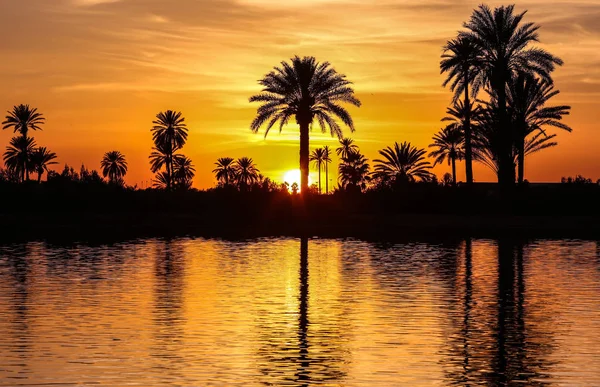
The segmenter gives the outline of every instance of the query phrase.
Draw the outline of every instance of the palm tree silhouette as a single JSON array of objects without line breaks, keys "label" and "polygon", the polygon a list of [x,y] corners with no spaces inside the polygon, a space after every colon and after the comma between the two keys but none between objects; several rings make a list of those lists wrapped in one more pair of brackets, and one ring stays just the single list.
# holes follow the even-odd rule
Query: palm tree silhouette
[{"label": "palm tree silhouette", "polygon": [[336,154],[342,159],[348,158],[349,155],[354,152],[358,152],[359,150],[358,146],[355,144],[353,139],[349,138],[344,138],[339,141],[340,146],[336,149]]},{"label": "palm tree silhouette", "polygon": [[324,193],[328,194],[329,192],[328,185],[329,181],[328,174],[328,166],[332,161],[331,156],[331,152],[328,146],[324,146],[323,148],[324,152],[325,174],[326,184],[326,192]]},{"label": "palm tree silhouette", "polygon": [[343,159],[338,168],[340,184],[345,189],[354,189],[358,188],[364,190],[369,180],[369,172],[370,166],[368,163],[368,159],[358,151],[352,151]]},{"label": "palm tree silhouette", "polygon": [[114,184],[120,184],[123,182],[122,178],[126,175],[128,168],[127,162],[124,155],[118,151],[110,151],[105,153],[101,161],[102,174],[105,178],[108,177],[110,182]]},{"label": "palm tree silhouette", "polygon": [[514,15],[514,5],[497,7],[492,11],[487,5],[480,5],[473,13],[469,22],[464,25],[468,30],[460,35],[469,40],[476,46],[481,64],[481,82],[487,85],[492,90],[493,98],[497,98],[498,114],[498,125],[505,130],[499,134],[498,177],[500,185],[512,185],[515,181],[515,174],[512,156],[513,134],[511,133],[507,111],[507,97],[506,88],[513,77],[520,73],[525,73],[537,76],[551,83],[551,73],[557,65],[562,65],[563,61],[540,48],[529,47],[529,44],[538,41],[538,32],[539,26],[533,23],[521,23],[526,12]]},{"label": "palm tree silhouette", "polygon": [[413,146],[408,142],[403,142],[401,145],[396,142],[393,147],[388,147],[378,152],[384,159],[375,159],[375,175],[385,181],[395,182],[408,181],[416,181],[417,178],[423,180],[429,180],[433,174],[429,171],[432,168],[430,162],[425,160],[426,151]]},{"label": "palm tree silhouette", "polygon": [[518,168],[517,179],[519,184],[522,184],[524,179],[524,169],[526,137],[535,132],[543,132],[545,135],[545,127],[555,127],[570,132],[573,130],[568,126],[560,121],[563,116],[569,114],[570,107],[565,105],[557,106],[546,106],[549,100],[560,93],[560,90],[555,90],[552,84],[527,74],[519,74],[516,78],[511,81],[508,88],[507,101],[513,125],[515,129],[515,140],[518,156]]},{"label": "palm tree silhouette", "polygon": [[435,150],[430,152],[429,156],[435,159],[433,166],[443,163],[447,158],[448,164],[452,166],[452,172],[453,184],[457,183],[456,174],[456,160],[462,160],[464,156],[464,151],[463,147],[464,143],[462,133],[451,125],[449,125],[433,136],[433,143],[428,147],[432,148],[436,148]]},{"label": "palm tree silhouette", "polygon": [[58,164],[55,160],[57,156],[54,152],[50,152],[46,147],[39,147],[34,150],[30,157],[31,161],[31,169],[38,174],[37,181],[39,184],[41,181],[41,179],[44,172],[48,173],[48,166]]},{"label": "palm tree silhouette", "polygon": [[[171,189],[174,157],[175,152],[183,147],[187,139],[188,134],[188,130],[185,123],[185,119],[180,112],[176,112],[168,109],[166,112],[160,112],[156,117],[153,123],[152,133],[156,151],[163,154],[164,158],[163,164],[166,166],[166,190]],[[154,158],[151,154],[150,159]]]},{"label": "palm tree silhouette", "polygon": [[464,136],[465,160],[466,180],[468,185],[473,183],[472,156],[471,104],[469,96],[469,89],[473,86],[473,98],[475,98],[480,87],[481,79],[478,75],[481,64],[478,54],[479,52],[473,41],[466,36],[459,36],[458,38],[448,41],[444,47],[440,68],[442,73],[449,73],[443,84],[445,88],[450,83],[450,88],[454,93],[454,102],[456,102],[464,92],[464,115],[461,123]]},{"label": "palm tree silhouette", "polygon": [[263,104],[257,109],[257,114],[250,127],[255,134],[266,123],[265,137],[273,126],[279,121],[280,132],[293,116],[300,128],[300,152],[301,192],[308,193],[309,157],[309,131],[315,119],[324,133],[328,127],[332,136],[342,137],[342,129],[335,119],[339,118],[351,131],[355,130],[352,118],[348,111],[338,103],[349,103],[355,106],[360,106],[360,102],[354,95],[354,91],[345,75],[337,73],[328,62],[318,63],[314,57],[306,57],[302,58],[295,56],[290,63],[284,62],[258,82],[263,86],[261,93],[250,98],[250,102],[259,102]]},{"label": "palm tree silhouette", "polygon": [[4,155],[4,161],[7,169],[19,175],[22,181],[29,180],[28,172],[32,164],[31,159],[36,147],[35,140],[30,137],[18,136],[11,139]]},{"label": "palm tree silhouette", "polygon": [[229,186],[230,182],[235,181],[235,174],[234,159],[229,157],[225,157],[223,158],[219,158],[215,164],[217,167],[211,172],[215,173],[216,179],[220,182],[224,183],[225,186]]},{"label": "palm tree silhouette", "polygon": [[309,160],[313,162],[315,162],[314,163],[318,170],[318,181],[319,193],[323,192],[322,191],[321,187],[321,173],[322,167],[325,162],[325,152],[323,148],[316,148],[311,154]]},{"label": "palm tree silhouette", "polygon": [[243,157],[238,159],[235,163],[235,174],[238,186],[242,190],[246,190],[249,185],[253,184],[258,181],[259,175],[259,171],[256,165],[251,158]]},{"label": "palm tree silhouette", "polygon": [[[45,119],[42,114],[37,112],[37,108],[32,108],[28,105],[20,104],[22,105],[14,106],[12,111],[8,111],[4,121],[2,122],[4,130],[12,128],[14,132],[20,133],[23,138],[21,145],[25,145],[29,130],[41,130],[41,125],[44,123]],[[20,170],[22,177],[20,178],[24,181],[29,179],[28,166],[26,162],[22,170]]]},{"label": "palm tree silhouette", "polygon": [[192,162],[192,160],[184,155],[179,154],[174,156],[173,173],[173,181],[176,188],[186,190],[192,188],[193,179],[195,175],[195,168]]}]

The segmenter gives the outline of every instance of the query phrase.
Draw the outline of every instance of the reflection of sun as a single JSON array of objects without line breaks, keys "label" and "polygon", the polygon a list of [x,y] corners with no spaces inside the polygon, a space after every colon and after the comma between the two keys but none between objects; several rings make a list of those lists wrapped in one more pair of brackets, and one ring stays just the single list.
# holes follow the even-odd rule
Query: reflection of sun
[{"label": "reflection of sun", "polygon": [[[296,170],[290,170],[284,173],[284,182],[288,182],[291,191],[291,187],[295,182],[298,186],[298,188],[300,188],[301,178],[301,173],[299,169],[294,169]],[[309,175],[309,186],[311,183],[311,179]]]}]

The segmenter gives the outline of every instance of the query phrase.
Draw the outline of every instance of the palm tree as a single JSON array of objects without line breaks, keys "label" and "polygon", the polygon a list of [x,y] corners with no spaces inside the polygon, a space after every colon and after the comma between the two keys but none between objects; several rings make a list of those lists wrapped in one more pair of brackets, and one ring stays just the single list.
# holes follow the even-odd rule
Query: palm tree
[{"label": "palm tree", "polygon": [[445,46],[440,65],[441,73],[449,73],[443,84],[445,88],[450,83],[450,88],[454,93],[454,103],[458,100],[464,91],[464,103],[465,113],[461,123],[463,128],[464,137],[466,178],[467,184],[473,184],[472,154],[471,105],[469,94],[469,89],[473,86],[473,97],[475,99],[480,86],[479,70],[481,66],[478,54],[479,52],[473,40],[466,36],[462,35],[455,39],[448,41]]},{"label": "palm tree", "polygon": [[259,175],[259,171],[256,165],[251,158],[243,157],[238,159],[235,163],[235,174],[238,186],[243,190],[244,190],[250,185],[258,181]]},{"label": "palm tree", "polygon": [[370,166],[368,163],[368,159],[358,151],[353,151],[348,154],[347,157],[343,158],[338,168],[339,174],[339,178],[341,185],[344,189],[354,189],[358,188],[364,190],[369,179],[369,172]]},{"label": "palm tree", "polygon": [[21,181],[29,180],[28,173],[32,165],[31,157],[35,150],[36,146],[34,138],[19,136],[11,139],[4,155],[4,161],[7,168],[12,172],[19,174],[21,177]]},{"label": "palm tree", "polygon": [[393,147],[388,147],[378,152],[384,158],[374,160],[375,164],[375,175],[384,181],[397,182],[405,181],[428,180],[432,177],[431,168],[431,163],[425,160],[426,151],[413,146],[408,142],[403,142],[401,145],[396,142]]},{"label": "palm tree", "polygon": [[555,90],[553,85],[545,81],[526,74],[521,74],[511,81],[508,88],[507,99],[510,115],[515,131],[515,145],[517,149],[518,159],[517,163],[518,167],[517,179],[519,184],[523,184],[524,176],[525,146],[527,137],[534,132],[543,132],[545,135],[545,127],[554,127],[571,132],[571,128],[560,121],[562,117],[569,114],[570,107],[565,105],[551,107],[546,105],[551,98],[559,94],[560,90]]},{"label": "palm tree", "polygon": [[453,182],[455,185],[457,181],[456,174],[456,160],[462,160],[464,156],[464,148],[463,150],[464,143],[462,134],[456,128],[450,125],[443,129],[433,137],[433,143],[428,147],[433,148],[437,148],[428,155],[434,159],[433,167],[439,163],[443,163],[447,158],[449,166],[451,163]]},{"label": "palm tree", "polygon": [[164,164],[166,168],[166,188],[171,189],[174,156],[175,152],[183,147],[187,139],[188,134],[188,130],[185,123],[185,119],[181,112],[177,112],[170,110],[158,113],[153,123],[152,133],[155,149],[164,154]]},{"label": "palm tree", "polygon": [[34,150],[30,157],[31,161],[31,169],[38,174],[37,182],[40,183],[42,176],[44,172],[48,173],[49,169],[48,168],[49,165],[59,164],[54,160],[58,157],[54,152],[50,152],[46,147],[39,147]]},{"label": "palm tree", "polygon": [[316,148],[311,154],[309,160],[313,162],[315,162],[314,163],[318,170],[318,182],[319,192],[320,194],[322,190],[321,187],[321,173],[322,167],[325,162],[325,152],[323,148]]},{"label": "palm tree", "polygon": [[521,72],[537,76],[551,83],[552,81],[550,74],[557,65],[562,65],[563,61],[540,48],[530,48],[529,44],[538,41],[538,32],[539,26],[533,23],[521,23],[526,12],[514,15],[514,5],[506,6],[500,6],[492,11],[487,5],[480,5],[473,13],[469,22],[464,25],[468,30],[461,35],[472,42],[476,47],[482,70],[481,74],[482,80],[490,89],[493,98],[497,98],[498,114],[498,124],[502,130],[500,137],[498,160],[499,169],[498,173],[499,183],[503,185],[512,185],[515,181],[515,176],[511,154],[513,134],[511,133],[507,111],[507,102],[506,89],[511,79]]},{"label": "palm tree", "polygon": [[186,190],[191,188],[195,174],[195,168],[193,164],[191,159],[183,155],[179,154],[174,157],[173,172],[173,182],[175,186],[180,189]]},{"label": "palm tree", "polygon": [[219,158],[215,164],[217,167],[211,172],[215,173],[216,179],[220,182],[224,183],[225,186],[229,186],[230,182],[235,179],[235,174],[234,159],[229,157]]},{"label": "palm tree", "polygon": [[44,124],[45,119],[42,114],[37,112],[37,108],[32,108],[28,105],[20,104],[22,105],[14,106],[12,111],[9,111],[4,122],[2,122],[3,126],[3,130],[12,128],[15,133],[19,132],[23,137],[27,137],[29,130],[41,130],[40,125]]},{"label": "palm tree", "polygon": [[328,166],[332,161],[331,156],[331,152],[328,146],[324,146],[323,148],[324,152],[324,160],[325,166],[326,190],[326,194],[330,193],[329,192],[328,185],[329,181],[328,176]]},{"label": "palm tree", "polygon": [[347,158],[350,154],[354,152],[358,152],[359,150],[358,146],[355,144],[353,139],[349,138],[344,138],[339,141],[340,146],[336,149],[336,154],[342,159]]},{"label": "palm tree", "polygon": [[108,177],[110,182],[114,184],[118,184],[122,183],[122,178],[126,175],[128,168],[127,162],[124,155],[118,151],[112,151],[105,153],[101,161],[102,174],[105,178]]},{"label": "palm tree", "polygon": [[252,131],[256,133],[266,123],[265,137],[273,126],[279,121],[280,132],[293,116],[300,128],[300,152],[301,192],[308,193],[309,157],[309,131],[315,119],[324,133],[328,127],[332,136],[342,137],[342,129],[334,118],[338,118],[353,131],[355,130],[351,114],[339,103],[349,103],[355,106],[360,106],[360,102],[354,95],[354,91],[345,75],[337,73],[328,62],[318,63],[314,57],[306,57],[302,58],[295,56],[290,63],[284,62],[258,82],[263,86],[261,93],[250,98],[250,102],[258,102],[262,104],[257,111],[257,115],[251,125]]}]

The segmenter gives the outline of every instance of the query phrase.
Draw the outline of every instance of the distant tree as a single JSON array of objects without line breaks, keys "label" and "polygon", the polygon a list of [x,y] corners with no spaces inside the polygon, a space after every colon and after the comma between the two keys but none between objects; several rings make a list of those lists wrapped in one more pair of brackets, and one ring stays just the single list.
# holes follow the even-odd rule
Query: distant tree
[{"label": "distant tree", "polygon": [[292,183],[291,187],[292,193],[293,195],[297,195],[299,190],[299,187],[297,182],[293,182],[295,183]]},{"label": "distant tree", "polygon": [[258,102],[262,104],[257,111],[257,115],[251,125],[252,131],[256,133],[266,123],[265,137],[271,128],[279,121],[280,132],[293,116],[300,127],[300,153],[301,191],[305,193],[308,189],[309,161],[309,133],[312,123],[316,120],[323,132],[328,128],[332,136],[342,137],[342,130],[335,118],[339,119],[354,132],[354,125],[351,115],[340,103],[347,103],[360,107],[360,102],[354,95],[354,91],[351,86],[351,82],[346,79],[345,75],[337,73],[328,62],[318,63],[314,57],[306,57],[302,58],[295,56],[290,63],[282,62],[281,67],[277,67],[258,82],[263,86],[262,92],[250,98],[250,102]]},{"label": "distant tree", "polygon": [[450,186],[455,184],[455,180],[452,175],[451,173],[446,173],[443,175],[442,182],[444,186]]},{"label": "distant tree", "polygon": [[259,171],[256,165],[251,158],[243,157],[238,159],[235,163],[235,172],[236,180],[238,187],[242,190],[246,190],[251,185],[257,182],[259,177]]},{"label": "distant tree", "polygon": [[127,162],[125,156],[121,152],[117,151],[112,151],[105,153],[101,161],[102,175],[106,178],[108,177],[109,181],[114,184],[119,184],[119,185],[123,183],[123,177],[126,175],[128,168]]},{"label": "distant tree", "polygon": [[55,160],[57,156],[54,152],[50,152],[46,147],[39,147],[34,150],[30,157],[31,161],[31,170],[38,173],[37,182],[40,183],[42,176],[44,172],[48,173],[49,171],[48,166],[58,164]]},{"label": "distant tree", "polygon": [[355,190],[357,189],[364,190],[370,178],[370,166],[368,163],[368,159],[358,151],[353,151],[343,158],[338,168],[339,179],[342,187],[347,190]]},{"label": "distant tree", "polygon": [[36,148],[36,144],[33,138],[20,136],[18,137],[13,137],[10,142],[4,154],[4,160],[6,168],[15,173],[21,176],[21,181],[29,180],[29,174],[28,172],[32,165],[32,156]]},{"label": "distant tree", "polygon": [[317,168],[318,170],[318,193],[320,194],[322,190],[321,189],[321,172],[323,165],[326,161],[325,162],[326,155],[325,150],[322,148],[316,148],[311,154],[309,160],[312,161]]},{"label": "distant tree", "polygon": [[328,171],[329,165],[332,161],[331,156],[331,152],[328,146],[324,146],[323,148],[324,152],[325,174],[326,184],[326,194],[330,193],[329,192],[329,184]]},{"label": "distant tree", "polygon": [[195,168],[193,164],[191,159],[183,155],[178,155],[174,158],[173,173],[173,181],[176,188],[183,190],[187,190],[192,187],[193,179],[195,175]]},{"label": "distant tree", "polygon": [[235,168],[234,159],[229,157],[225,157],[223,158],[219,158],[215,164],[217,167],[212,171],[215,175],[218,182],[222,183],[226,186],[229,186],[231,182],[235,181]]},{"label": "distant tree", "polygon": [[408,141],[401,144],[396,142],[393,147],[388,147],[378,152],[384,158],[374,160],[375,164],[375,174],[384,180],[392,183],[396,183],[404,181],[408,182],[412,182],[418,179],[426,181],[431,178],[431,164],[425,160],[426,151],[412,146]]},{"label": "distant tree", "polygon": [[166,112],[160,112],[153,123],[152,133],[155,146],[150,157],[153,171],[156,172],[156,156],[155,152],[161,153],[163,159],[161,163],[166,169],[166,175],[163,177],[166,178],[166,189],[170,191],[172,183],[173,164],[176,151],[182,148],[187,140],[188,134],[188,130],[185,123],[185,119],[180,112],[176,112],[168,109]]},{"label": "distant tree", "polygon": [[464,152],[463,147],[464,143],[462,133],[454,127],[450,125],[433,136],[433,143],[428,147],[437,149],[430,152],[429,156],[433,158],[434,162],[433,166],[440,164],[447,160],[448,164],[452,166],[452,176],[454,184],[456,184],[456,160],[462,160],[464,156]]},{"label": "distant tree", "polygon": [[339,142],[340,147],[336,148],[336,153],[340,159],[342,159],[346,158],[352,153],[359,152],[359,150],[358,146],[354,143],[354,140],[350,138],[342,138]]}]

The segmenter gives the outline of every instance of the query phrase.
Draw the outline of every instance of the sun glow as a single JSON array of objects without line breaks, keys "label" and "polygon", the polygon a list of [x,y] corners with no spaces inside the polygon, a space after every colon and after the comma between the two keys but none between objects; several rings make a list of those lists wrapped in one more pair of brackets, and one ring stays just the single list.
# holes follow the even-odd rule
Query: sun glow
[{"label": "sun glow", "polygon": [[[301,178],[301,173],[299,169],[285,171],[283,179],[284,182],[289,184],[290,193],[291,192],[291,188],[294,183],[296,183],[298,187],[298,190],[300,190]],[[309,174],[309,187],[312,183],[312,180]]]}]

